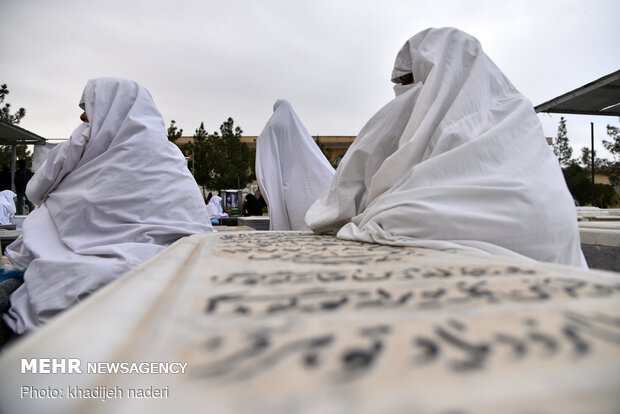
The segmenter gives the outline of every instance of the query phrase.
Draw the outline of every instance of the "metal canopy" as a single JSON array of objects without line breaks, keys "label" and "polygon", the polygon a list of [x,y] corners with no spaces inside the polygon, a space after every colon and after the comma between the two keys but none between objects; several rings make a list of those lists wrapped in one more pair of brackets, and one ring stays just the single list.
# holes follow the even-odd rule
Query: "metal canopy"
[{"label": "metal canopy", "polygon": [[38,145],[45,144],[46,139],[40,136],[22,128],[0,120],[0,145],[18,145],[22,144],[31,145]]},{"label": "metal canopy", "polygon": [[594,115],[620,116],[620,70],[601,78],[535,107],[536,112],[573,114]]}]

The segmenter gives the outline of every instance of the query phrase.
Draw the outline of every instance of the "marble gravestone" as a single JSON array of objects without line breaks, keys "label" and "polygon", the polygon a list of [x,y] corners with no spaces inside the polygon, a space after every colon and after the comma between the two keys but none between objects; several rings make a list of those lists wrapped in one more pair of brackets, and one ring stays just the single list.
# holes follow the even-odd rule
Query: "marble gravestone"
[{"label": "marble gravestone", "polygon": [[[583,413],[617,413],[620,407],[620,274],[487,256],[357,243],[307,232],[254,232],[199,234],[182,240],[7,349],[0,355],[0,412],[93,413],[194,413]],[[68,366],[69,361],[82,371],[41,373],[41,368]]]}]

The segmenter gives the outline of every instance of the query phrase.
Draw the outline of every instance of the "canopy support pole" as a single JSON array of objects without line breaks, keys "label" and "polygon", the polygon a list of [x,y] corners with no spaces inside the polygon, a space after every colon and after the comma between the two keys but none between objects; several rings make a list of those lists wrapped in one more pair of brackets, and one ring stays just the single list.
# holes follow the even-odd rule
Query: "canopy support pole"
[{"label": "canopy support pole", "polygon": [[595,163],[594,142],[594,125],[592,121],[591,123],[591,200],[592,206],[595,206]]}]

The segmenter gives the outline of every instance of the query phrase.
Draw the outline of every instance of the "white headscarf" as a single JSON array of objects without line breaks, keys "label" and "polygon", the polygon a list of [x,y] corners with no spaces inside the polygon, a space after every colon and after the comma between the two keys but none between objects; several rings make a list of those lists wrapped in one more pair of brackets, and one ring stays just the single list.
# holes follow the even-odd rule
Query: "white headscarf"
[{"label": "white headscarf", "polygon": [[219,218],[228,217],[228,213],[224,213],[223,208],[221,203],[222,199],[219,195],[214,195],[211,199],[207,205],[207,209],[208,213],[211,218]]},{"label": "white headscarf", "polygon": [[340,238],[397,245],[406,245],[446,249],[452,248],[506,255],[520,255],[539,260],[585,267],[581,250],[575,209],[557,161],[545,139],[540,123],[529,100],[520,94],[483,51],[476,39],[456,29],[426,29],[408,40],[398,54],[392,79],[411,73],[414,79],[413,85],[395,85],[396,97],[369,120],[343,158],[331,187],[309,210],[306,219],[309,226],[317,232],[336,232]]},{"label": "white headscarf", "polygon": [[308,132],[288,101],[281,99],[274,104],[274,112],[257,140],[256,161],[256,173],[261,192],[268,205],[271,230],[309,230],[305,223],[304,218],[307,210],[329,186],[334,175],[334,170]]},{"label": "white headscarf", "polygon": [[5,253],[15,265],[25,269],[25,283],[11,295],[12,308],[3,316],[8,325],[18,333],[30,330],[147,259],[181,237],[213,230],[197,185],[187,168],[185,159],[179,149],[167,140],[164,121],[147,90],[133,81],[109,78],[88,80],[80,105],[85,109],[89,123],[83,123],[74,131],[69,140],[55,147],[30,181],[26,191],[30,200],[39,205],[24,221],[22,237],[8,247]]},{"label": "white headscarf", "polygon": [[10,190],[4,190],[0,192],[0,225],[6,225],[11,223],[11,219],[15,214],[16,210],[16,206],[14,201],[15,193]]}]

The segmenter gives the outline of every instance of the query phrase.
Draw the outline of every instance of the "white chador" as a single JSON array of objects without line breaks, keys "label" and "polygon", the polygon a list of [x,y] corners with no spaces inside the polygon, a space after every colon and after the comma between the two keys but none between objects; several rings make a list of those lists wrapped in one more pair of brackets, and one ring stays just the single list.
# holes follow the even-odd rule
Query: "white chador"
[{"label": "white chador", "polygon": [[217,195],[214,195],[206,206],[210,218],[214,218],[219,219],[219,218],[228,217],[228,214],[224,212],[222,206],[221,201],[222,203],[222,198]]},{"label": "white chador", "polygon": [[508,256],[523,256],[538,260],[585,267],[580,245],[575,208],[556,159],[545,139],[541,126],[530,101],[519,92],[487,56],[476,39],[456,29],[427,29],[409,39],[397,55],[393,75],[396,97],[376,113],[363,128],[341,162],[330,189],[307,211],[306,222],[315,232],[336,232],[339,238],[386,244],[475,251]]},{"label": "white chador", "polygon": [[167,140],[164,121],[147,90],[130,80],[103,78],[88,81],[80,104],[89,120],[78,127],[67,141],[56,146],[28,184],[26,194],[38,207],[24,220],[22,236],[6,249],[6,254],[16,267],[25,269],[24,282],[11,296],[11,309],[2,317],[17,334],[29,331],[146,260],[179,238],[195,233],[209,232],[213,230],[197,185],[187,168],[185,159],[179,149]]},{"label": "white chador", "polygon": [[11,223],[11,219],[15,214],[16,210],[16,206],[14,201],[15,193],[10,190],[5,190],[0,192],[0,225],[6,225]]},{"label": "white chador", "polygon": [[308,132],[288,101],[280,99],[274,105],[274,112],[257,140],[256,161],[256,173],[261,192],[268,205],[271,230],[309,230],[304,221],[304,217],[308,209],[329,187],[334,175],[334,170]]}]

